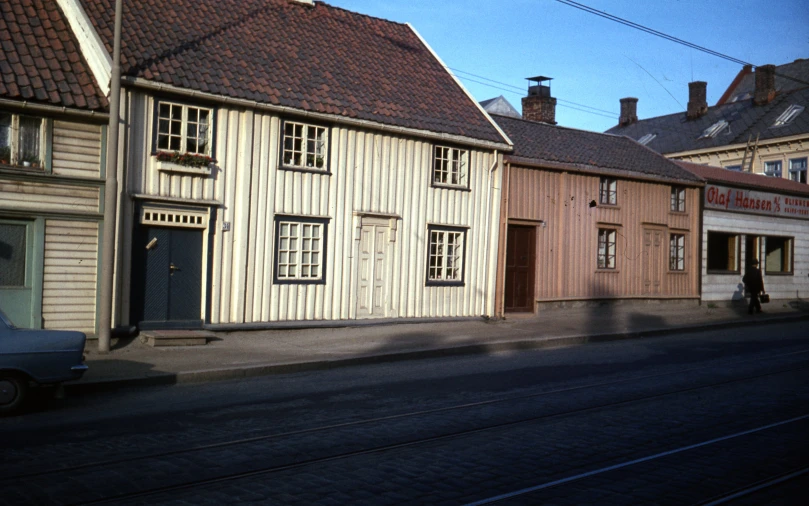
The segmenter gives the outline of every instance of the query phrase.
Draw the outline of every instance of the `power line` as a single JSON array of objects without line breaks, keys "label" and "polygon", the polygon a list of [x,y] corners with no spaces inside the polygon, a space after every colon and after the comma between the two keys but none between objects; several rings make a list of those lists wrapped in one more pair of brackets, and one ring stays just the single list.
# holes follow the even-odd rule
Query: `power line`
[{"label": "power line", "polygon": [[[459,76],[462,79],[486,86],[487,86],[517,95],[524,95],[525,90],[517,86],[495,80],[458,69],[450,68],[452,71],[488,81],[490,83],[478,81],[469,77]],[[617,118],[618,114],[610,111],[583,104],[561,99],[557,99],[557,101],[567,103],[573,105],[568,105],[560,104],[560,106],[613,119]]]},{"label": "power line", "polygon": [[634,22],[618,17],[571,0],[555,0],[558,2],[575,8],[636,29],[688,47],[741,65],[746,65],[755,66],[747,62],[684,40],[664,33]]}]

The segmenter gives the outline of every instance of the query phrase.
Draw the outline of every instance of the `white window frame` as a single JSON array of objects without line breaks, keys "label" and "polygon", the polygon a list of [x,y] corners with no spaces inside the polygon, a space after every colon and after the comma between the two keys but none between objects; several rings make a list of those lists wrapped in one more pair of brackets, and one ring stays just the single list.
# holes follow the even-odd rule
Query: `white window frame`
[{"label": "white window frame", "polygon": [[[155,109],[155,124],[154,153],[161,152],[178,153],[212,157],[212,151],[214,116],[214,109],[163,100],[158,100]],[[208,123],[203,127],[199,127],[204,124],[199,121],[199,114],[202,110],[208,113]],[[171,123],[180,123],[180,134],[172,133]],[[196,136],[189,136],[189,128],[192,124],[198,127]],[[189,121],[189,114],[192,110],[197,111],[197,122]],[[188,141],[195,138],[195,150],[188,151]],[[168,122],[168,132],[161,132],[161,124],[164,120]],[[169,106],[169,117],[162,116],[162,106]],[[172,139],[179,139],[179,149],[172,149]],[[175,119],[172,113],[175,108],[180,109],[180,119]],[[200,138],[205,140],[202,150],[200,150]],[[161,143],[163,139],[167,140],[165,146],[161,148]],[[204,129],[203,135],[198,134]]]},{"label": "white window frame", "polygon": [[669,270],[680,272],[685,271],[685,234],[679,233],[670,233],[670,259]]},{"label": "white window frame", "polygon": [[643,145],[647,145],[650,142],[655,138],[656,138],[657,134],[653,133],[647,133],[637,140],[637,142]]},{"label": "white window frame", "polygon": [[274,276],[274,284],[325,284],[325,278],[327,235],[328,220],[324,218],[318,218],[291,216],[276,216]]},{"label": "white window frame", "polygon": [[283,122],[281,134],[281,168],[329,173],[328,149],[329,141],[329,128],[326,126],[287,120]]},{"label": "white window frame", "polygon": [[686,189],[683,187],[679,187],[675,186],[671,188],[671,211],[676,212],[686,212]]},{"label": "white window frame", "polygon": [[599,203],[605,205],[617,205],[617,178],[601,177],[599,183]]},{"label": "white window frame", "polygon": [[779,127],[787,125],[793,121],[804,109],[806,107],[799,105],[795,104],[791,104],[774,122],[773,127]]},{"label": "white window frame", "polygon": [[[48,136],[47,133],[47,120],[43,117],[28,115],[23,115],[7,111],[0,111],[4,115],[9,116],[10,120],[8,127],[8,135],[7,142],[8,153],[0,154],[1,159],[6,161],[5,165],[30,168],[43,170],[47,168],[46,144]],[[33,159],[21,159],[21,128],[20,122],[22,118],[30,119],[39,121],[39,137],[36,157]]]},{"label": "white window frame", "polygon": [[[776,177],[781,178],[783,174],[783,162],[780,160],[776,160],[772,161],[764,161],[764,175],[771,177]],[[777,167],[777,169],[770,169],[770,167]]]},{"label": "white window frame", "polygon": [[714,138],[727,127],[730,125],[726,120],[722,119],[713,124],[703,131],[703,132],[699,139],[710,138]]},{"label": "white window frame", "polygon": [[467,229],[463,228],[432,225],[428,227],[427,272],[426,285],[463,286],[465,281],[465,252]]},{"label": "white window frame", "polygon": [[597,269],[602,270],[615,270],[617,267],[617,229],[611,228],[598,228],[598,235],[597,262]]},{"label": "white window frame", "polygon": [[470,155],[468,150],[454,147],[435,145],[433,151],[433,174],[432,181],[435,186],[465,189],[469,187],[469,161]]},{"label": "white window frame", "polygon": [[795,158],[789,160],[789,178],[793,181],[805,183],[809,182],[807,175],[807,166],[809,165],[807,162],[807,156],[802,158]]}]

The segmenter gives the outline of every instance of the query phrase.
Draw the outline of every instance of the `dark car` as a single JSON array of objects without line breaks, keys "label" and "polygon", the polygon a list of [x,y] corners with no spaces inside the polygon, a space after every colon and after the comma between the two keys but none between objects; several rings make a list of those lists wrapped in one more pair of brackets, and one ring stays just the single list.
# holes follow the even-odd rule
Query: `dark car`
[{"label": "dark car", "polygon": [[7,413],[19,408],[25,398],[29,386],[32,382],[39,385],[58,384],[65,381],[79,379],[87,369],[83,357],[86,336],[83,332],[71,331],[24,329],[16,327],[0,310],[0,413]]}]

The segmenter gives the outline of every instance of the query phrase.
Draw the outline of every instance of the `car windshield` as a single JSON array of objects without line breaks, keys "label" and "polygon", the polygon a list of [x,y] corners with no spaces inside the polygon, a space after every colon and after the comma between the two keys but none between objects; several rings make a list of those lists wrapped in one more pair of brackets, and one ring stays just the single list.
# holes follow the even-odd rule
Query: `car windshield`
[{"label": "car windshield", "polygon": [[11,329],[15,329],[16,327],[6,315],[0,309],[0,323],[2,323],[6,326]]}]

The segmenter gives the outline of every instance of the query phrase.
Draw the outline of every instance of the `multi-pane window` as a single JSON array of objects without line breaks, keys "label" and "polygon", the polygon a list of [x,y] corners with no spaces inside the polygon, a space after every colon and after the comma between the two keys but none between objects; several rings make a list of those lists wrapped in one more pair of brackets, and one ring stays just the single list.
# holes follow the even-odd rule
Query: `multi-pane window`
[{"label": "multi-pane window", "polygon": [[614,229],[599,229],[598,234],[598,269],[616,269],[616,239],[617,231]]},{"label": "multi-pane window", "polygon": [[675,271],[681,271],[685,270],[685,236],[682,234],[670,234],[670,270]]},{"label": "multi-pane window", "polygon": [[436,184],[466,187],[468,186],[469,154],[468,150],[441,146],[435,146],[434,155],[433,183]]},{"label": "multi-pane window", "polygon": [[288,167],[327,171],[327,129],[324,127],[287,121],[284,123],[283,142],[283,166]]},{"label": "multi-pane window", "polygon": [[679,187],[671,187],[671,210],[678,212],[686,212],[686,192],[685,188]]},{"label": "multi-pane window", "polygon": [[741,171],[741,164],[737,164],[733,165],[728,165],[724,167],[728,170],[735,171]]},{"label": "multi-pane window", "polygon": [[728,272],[739,272],[739,236],[735,234],[709,231],[707,245],[707,271]]},{"label": "multi-pane window", "polygon": [[617,179],[603,177],[600,179],[599,200],[601,204],[616,205],[617,203]]},{"label": "multi-pane window", "polygon": [[807,183],[807,158],[803,158],[795,159],[791,159],[789,163],[790,163],[789,174],[791,180],[803,183]]},{"label": "multi-pane window", "polygon": [[324,281],[324,265],[326,224],[325,220],[301,218],[285,218],[276,219],[276,265],[275,276],[276,282],[299,283],[319,283]]},{"label": "multi-pane window", "polygon": [[198,155],[211,156],[211,128],[213,113],[212,109],[196,107],[168,102],[158,102],[157,146],[158,150],[193,154]]},{"label": "multi-pane window", "polygon": [[429,244],[427,264],[428,268],[427,279],[427,284],[462,284],[464,280],[464,251],[466,231],[462,229],[430,227],[428,231]]},{"label": "multi-pane window", "polygon": [[765,162],[764,167],[764,171],[765,175],[773,177],[782,177],[782,161],[771,161],[769,162]]},{"label": "multi-pane window", "polygon": [[793,238],[789,237],[775,237],[769,236],[765,238],[765,272],[769,274],[792,273]]},{"label": "multi-pane window", "polygon": [[42,159],[43,147],[43,132],[44,122],[42,118],[0,112],[0,164],[40,168],[44,166]]}]

